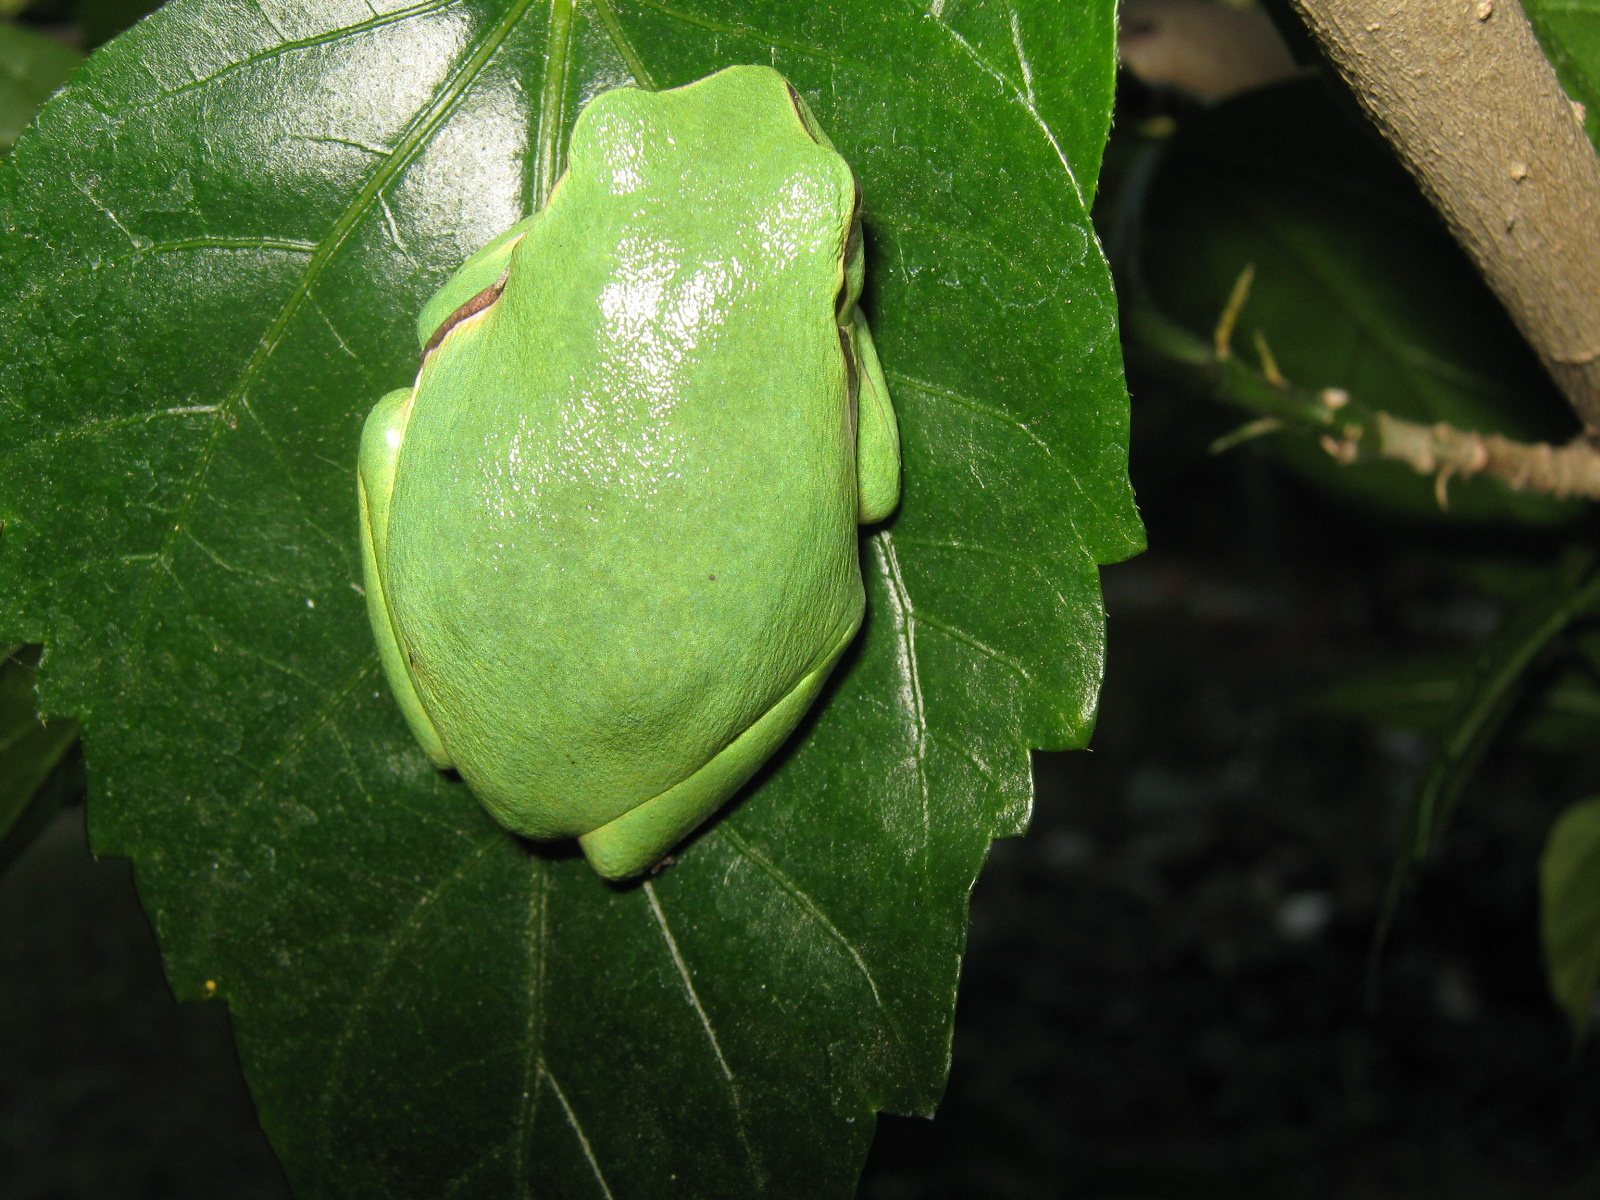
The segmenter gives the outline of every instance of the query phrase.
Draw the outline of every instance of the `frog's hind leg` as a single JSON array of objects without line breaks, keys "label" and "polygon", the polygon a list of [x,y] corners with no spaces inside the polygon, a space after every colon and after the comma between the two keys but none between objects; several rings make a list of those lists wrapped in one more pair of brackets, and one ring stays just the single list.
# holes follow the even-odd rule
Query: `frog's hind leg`
[{"label": "frog's hind leg", "polygon": [[368,612],[385,674],[410,729],[434,765],[445,770],[453,765],[438,733],[421,702],[407,660],[396,635],[384,585],[387,534],[397,458],[410,412],[412,389],[407,388],[388,393],[376,404],[363,429],[359,458],[358,481],[363,570]]},{"label": "frog's hind leg", "polygon": [[754,775],[790,734],[812,704],[839,657],[860,626],[859,610],[822,661],[731,744],[687,779],[578,839],[595,872],[611,880],[625,880],[649,868],[714,812]]}]

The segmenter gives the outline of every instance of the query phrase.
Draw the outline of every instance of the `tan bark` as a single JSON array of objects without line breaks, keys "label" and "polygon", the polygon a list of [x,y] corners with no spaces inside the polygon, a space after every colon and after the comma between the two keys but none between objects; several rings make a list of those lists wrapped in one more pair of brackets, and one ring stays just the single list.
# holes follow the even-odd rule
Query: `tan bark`
[{"label": "tan bark", "polygon": [[1310,26],[1378,126],[1395,146],[1568,398],[1593,442],[1600,443],[1600,162],[1516,0],[1295,0]]},{"label": "tan bark", "polygon": [[1600,455],[1591,441],[1581,437],[1563,446],[1512,441],[1496,434],[1487,436],[1441,424],[1429,425],[1408,421],[1379,412],[1371,431],[1358,424],[1346,424],[1338,434],[1323,435],[1322,448],[1344,465],[1355,461],[1365,453],[1406,463],[1419,473],[1433,476],[1440,505],[1448,508],[1448,485],[1454,478],[1469,479],[1480,474],[1495,478],[1515,490],[1568,498],[1600,499]]},{"label": "tan bark", "polygon": [[1119,7],[1118,51],[1124,66],[1147,85],[1177,88],[1212,104],[1235,93],[1290,77],[1297,71],[1293,58],[1264,9],[1227,7],[1207,0],[1123,0]]}]

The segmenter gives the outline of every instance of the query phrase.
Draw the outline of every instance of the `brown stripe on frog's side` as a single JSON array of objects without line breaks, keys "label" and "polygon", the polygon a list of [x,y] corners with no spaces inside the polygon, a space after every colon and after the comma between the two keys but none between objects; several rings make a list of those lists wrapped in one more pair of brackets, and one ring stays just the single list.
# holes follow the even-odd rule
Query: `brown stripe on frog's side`
[{"label": "brown stripe on frog's side", "polygon": [[425,363],[434,350],[439,346],[454,327],[469,318],[486,310],[498,300],[503,291],[509,274],[508,270],[500,279],[468,300],[459,307],[443,322],[426,343],[422,353],[422,361]]}]

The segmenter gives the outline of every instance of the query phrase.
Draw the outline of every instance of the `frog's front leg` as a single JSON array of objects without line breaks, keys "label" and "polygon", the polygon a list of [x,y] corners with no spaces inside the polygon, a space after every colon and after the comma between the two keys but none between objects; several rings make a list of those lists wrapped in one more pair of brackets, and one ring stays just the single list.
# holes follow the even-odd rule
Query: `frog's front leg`
[{"label": "frog's front leg", "polygon": [[387,536],[396,465],[410,414],[413,389],[405,388],[386,394],[374,408],[363,427],[358,469],[361,538],[364,578],[369,618],[378,644],[382,666],[408,725],[432,762],[443,770],[453,765],[438,733],[422,705],[411,674],[409,662],[400,645],[388,605],[385,587]]},{"label": "frog's front leg", "polygon": [[893,512],[899,500],[901,473],[900,443],[896,416],[868,325],[858,307],[847,335],[851,338],[858,376],[857,430],[858,521],[865,524],[883,520]]}]

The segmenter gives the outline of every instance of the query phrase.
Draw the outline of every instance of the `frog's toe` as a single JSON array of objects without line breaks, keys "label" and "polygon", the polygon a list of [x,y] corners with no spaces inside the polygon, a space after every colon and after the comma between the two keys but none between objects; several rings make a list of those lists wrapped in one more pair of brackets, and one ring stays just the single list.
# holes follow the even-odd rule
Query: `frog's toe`
[{"label": "frog's toe", "polygon": [[690,777],[578,839],[593,869],[606,879],[625,880],[645,871],[705,820],[753,776],[800,722],[859,625],[859,615],[844,631],[823,661],[732,743]]}]

